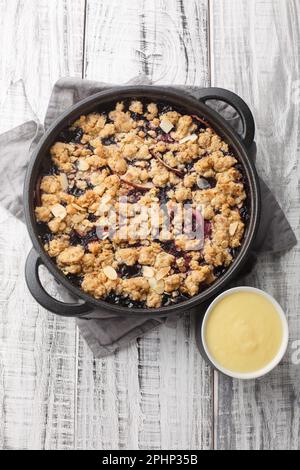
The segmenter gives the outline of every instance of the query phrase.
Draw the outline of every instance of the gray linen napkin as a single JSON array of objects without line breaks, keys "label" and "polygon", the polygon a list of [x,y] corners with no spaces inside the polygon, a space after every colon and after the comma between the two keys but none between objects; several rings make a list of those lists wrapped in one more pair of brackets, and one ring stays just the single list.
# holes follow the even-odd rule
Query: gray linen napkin
[{"label": "gray linen napkin", "polygon": [[[28,122],[0,136],[1,161],[0,184],[1,188],[0,199],[0,204],[23,221],[22,192],[25,172],[30,155],[44,132],[59,115],[69,107],[79,101],[97,92],[112,88],[114,85],[78,79],[67,78],[59,80],[55,85],[50,100],[43,126],[34,121]],[[121,318],[112,313],[96,311],[91,315],[98,318],[77,320],[80,331],[91,349],[95,357],[103,357],[114,352],[150,330],[167,321],[171,325],[177,319],[155,318],[151,319],[143,317],[129,318]],[[261,180],[261,188],[263,196],[262,221],[255,246],[254,257],[261,252],[281,253],[290,249],[298,242],[285,216],[268,187]],[[212,103],[210,104],[226,118],[238,132],[240,128],[240,120],[237,114],[222,103]],[[175,87],[195,97],[199,97],[199,87]],[[131,80],[129,84],[151,84],[144,75]],[[74,300],[62,287],[58,286],[61,297],[66,301]],[[45,275],[49,280],[50,273]],[[249,268],[254,265],[248,263]]]}]

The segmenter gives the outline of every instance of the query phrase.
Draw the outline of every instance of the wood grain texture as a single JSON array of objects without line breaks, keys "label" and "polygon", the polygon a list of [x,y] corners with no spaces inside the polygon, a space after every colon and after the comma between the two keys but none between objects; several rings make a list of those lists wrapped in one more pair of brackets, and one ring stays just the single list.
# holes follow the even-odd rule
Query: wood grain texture
[{"label": "wood grain texture", "polygon": [[[31,245],[24,225],[0,208],[0,418],[0,449],[69,449],[74,447],[75,425],[76,356],[76,329],[74,321],[56,317],[39,307],[29,294],[24,278],[24,262]],[[1,49],[0,72],[0,132],[33,118],[43,118],[53,83],[62,75],[81,75],[84,19],[84,1],[80,0],[25,0],[21,1],[0,0],[0,37]]]},{"label": "wood grain texture", "polygon": [[[258,158],[257,163],[260,172],[273,190],[289,219],[299,239],[300,232],[299,225],[300,130],[299,125],[300,103],[300,84],[299,80],[300,62],[300,3],[295,0],[254,0],[250,2],[243,0],[211,0],[211,30],[212,84],[231,89],[243,96],[253,109],[257,125]],[[300,246],[280,258],[264,256],[247,283],[266,290],[275,296],[288,314],[291,336],[291,343],[284,364],[263,380],[245,383],[219,377],[219,406],[216,433],[216,446],[221,449],[299,449],[300,395],[300,367],[292,364],[292,343],[300,337],[299,309],[300,305],[299,285],[300,281]]]},{"label": "wood grain texture", "polygon": [[92,79],[121,84],[142,73],[155,82],[167,84],[188,84],[203,85],[207,84],[208,62],[207,37],[207,0],[158,0],[154,2],[148,2],[144,0],[136,0],[119,2],[118,0],[88,0],[87,5],[85,68],[85,76]]},{"label": "wood grain texture", "polygon": [[[138,340],[127,349],[102,360],[94,360],[90,351],[80,337],[78,350],[77,431],[76,448],[81,449],[207,449],[212,447],[212,425],[213,403],[211,371],[205,366],[196,349],[193,326],[187,316],[171,326],[165,326]],[[88,0],[87,9],[85,48],[85,77],[95,80],[122,83],[141,73],[157,83],[206,85],[208,78],[207,49],[207,1],[178,1],[172,0],[152,2],[139,1],[123,2],[107,0]]]}]

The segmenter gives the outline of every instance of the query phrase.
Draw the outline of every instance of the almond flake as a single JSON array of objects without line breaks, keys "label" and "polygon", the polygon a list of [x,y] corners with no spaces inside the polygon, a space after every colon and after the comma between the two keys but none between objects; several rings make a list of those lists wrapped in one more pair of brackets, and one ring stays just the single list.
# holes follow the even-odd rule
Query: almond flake
[{"label": "almond flake", "polygon": [[112,266],[107,266],[103,268],[103,271],[105,275],[106,275],[108,279],[113,280],[117,280],[118,276],[117,272],[115,270]]},{"label": "almond flake", "polygon": [[111,195],[107,194],[105,194],[101,199],[101,205],[105,205],[109,202],[111,201]]},{"label": "almond flake", "polygon": [[169,133],[172,129],[174,127],[172,123],[166,118],[163,118],[160,124],[160,128],[166,133]]},{"label": "almond flake", "polygon": [[155,275],[157,281],[159,281],[167,276],[170,271],[170,267],[164,267],[166,268],[162,268],[157,272],[156,277]]},{"label": "almond flake", "polygon": [[185,137],[179,141],[179,144],[183,144],[187,142],[193,142],[197,140],[198,138],[199,137],[195,134],[191,134],[191,135]]},{"label": "almond flake", "polygon": [[229,232],[230,236],[233,236],[235,234],[238,227],[238,222],[233,222],[235,223],[230,224],[229,228]]},{"label": "almond flake", "polygon": [[85,209],[75,203],[72,203],[72,206],[76,209],[80,211],[85,211]]},{"label": "almond flake", "polygon": [[144,266],[142,272],[143,270],[143,276],[147,278],[154,278],[155,273],[153,269],[154,268],[152,268],[148,266]]},{"label": "almond flake", "polygon": [[90,180],[91,182],[94,186],[99,185],[102,183],[103,177],[102,178],[101,174],[95,172],[90,175]]},{"label": "almond flake", "polygon": [[99,184],[94,187],[94,192],[100,196],[102,196],[106,189],[106,186],[103,184]]},{"label": "almond flake", "polygon": [[67,213],[66,208],[60,204],[55,204],[55,205],[51,207],[51,211],[54,216],[58,218],[63,219],[66,217]]},{"label": "almond flake", "polygon": [[165,289],[165,284],[163,280],[159,280],[161,281],[158,281],[155,289],[154,289],[157,294],[163,294]]},{"label": "almond flake", "polygon": [[77,166],[79,171],[87,171],[89,169],[89,165],[85,160],[81,159],[82,160],[78,160],[78,162]]},{"label": "almond flake", "polygon": [[68,183],[68,179],[65,173],[61,173],[59,179],[60,177],[60,183],[63,191],[67,191],[69,185]]},{"label": "almond flake", "polygon": [[152,289],[155,290],[157,287],[157,282],[155,278],[153,277],[151,278],[149,278],[148,281],[149,284]]}]

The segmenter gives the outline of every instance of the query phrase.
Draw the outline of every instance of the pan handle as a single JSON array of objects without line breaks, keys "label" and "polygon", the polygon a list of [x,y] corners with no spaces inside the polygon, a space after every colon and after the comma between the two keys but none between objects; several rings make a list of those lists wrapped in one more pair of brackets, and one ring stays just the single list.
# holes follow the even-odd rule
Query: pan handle
[{"label": "pan handle", "polygon": [[210,100],[215,100],[222,101],[233,107],[240,116],[242,121],[243,127],[243,131],[241,137],[245,146],[248,148],[252,145],[254,141],[255,131],[255,126],[254,119],[252,113],[247,105],[244,100],[234,93],[228,90],[221,88],[212,87],[210,88],[204,88],[198,91],[200,95],[198,99],[204,103]]},{"label": "pan handle", "polygon": [[47,310],[59,315],[63,316],[76,317],[85,315],[92,311],[92,307],[86,303],[78,304],[80,303],[64,303],[50,296],[42,286],[39,276],[39,266],[42,265],[42,260],[36,251],[32,248],[27,258],[25,266],[25,279],[30,292],[36,301]]}]

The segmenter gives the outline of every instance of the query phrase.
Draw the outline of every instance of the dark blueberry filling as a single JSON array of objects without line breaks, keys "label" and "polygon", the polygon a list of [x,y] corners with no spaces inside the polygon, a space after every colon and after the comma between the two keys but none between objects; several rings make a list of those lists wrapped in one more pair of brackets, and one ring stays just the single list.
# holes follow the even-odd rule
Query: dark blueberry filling
[{"label": "dark blueberry filling", "polygon": [[117,144],[116,143],[115,137],[111,136],[110,137],[104,138],[102,140],[102,144],[106,146]]},{"label": "dark blueberry filling", "polygon": [[49,170],[48,174],[51,175],[55,175],[55,176],[60,174],[60,172],[56,166],[52,166]]},{"label": "dark blueberry filling", "polygon": [[55,235],[50,232],[49,231],[47,226],[45,223],[39,222],[37,225],[38,235],[43,245],[47,244],[48,243],[53,239],[54,236]]},{"label": "dark blueberry filling", "polygon": [[166,187],[160,188],[159,192],[157,196],[161,204],[166,204],[169,200],[169,196],[168,198],[167,194],[170,190],[171,189],[170,186],[168,186]]},{"label": "dark blueberry filling", "polygon": [[85,192],[85,190],[80,189],[75,186],[73,188],[69,188],[68,190],[68,194],[69,194],[75,197],[79,197],[83,195]]},{"label": "dark blueberry filling", "polygon": [[217,182],[215,178],[211,177],[212,178],[206,178],[209,184],[210,184],[210,188],[212,188],[216,187]]},{"label": "dark blueberry filling", "polygon": [[[185,167],[185,171],[186,173],[191,172],[194,166],[195,162],[196,161],[192,161],[188,163],[186,163]],[[199,189],[198,187],[195,189]]]},{"label": "dark blueberry filling", "polygon": [[148,120],[144,120],[144,124],[143,125],[138,127],[138,131],[141,131],[145,133],[146,134],[151,130],[155,130],[150,127],[150,122]]},{"label": "dark blueberry filling", "polygon": [[[243,174],[244,170],[242,164],[240,163],[236,163],[234,167],[236,170]],[[225,152],[227,153],[223,154],[227,156],[231,155],[229,152]]]},{"label": "dark blueberry filling", "polygon": [[232,248],[230,249],[230,253],[234,260],[237,257],[240,251],[240,247],[236,247],[238,248]]},{"label": "dark blueberry filling", "polygon": [[[46,176],[56,176],[60,174],[60,172],[58,168],[53,164],[52,163],[50,155],[49,157],[49,161],[48,159],[47,164],[43,165],[43,168],[41,173],[40,178]],[[40,180],[39,183],[40,185]]]},{"label": "dark blueberry filling", "polygon": [[211,238],[212,232],[212,225],[210,221],[205,220],[204,223],[204,235],[205,239],[210,238]]},{"label": "dark blueberry filling", "polygon": [[89,243],[94,242],[99,240],[96,229],[95,227],[87,233],[83,238],[83,244],[86,248]]},{"label": "dark blueberry filling", "polygon": [[69,281],[73,284],[78,287],[82,287],[81,286],[83,280],[83,276],[76,275],[72,274],[69,274],[66,276]]},{"label": "dark blueberry filling", "polygon": [[197,133],[199,133],[204,131],[208,128],[207,127],[204,123],[202,123],[196,119],[194,117],[193,120],[193,124],[197,126],[194,132]]},{"label": "dark blueberry filling", "polygon": [[144,125],[145,126],[139,126],[138,130],[139,132],[143,132],[143,133],[147,134],[150,129],[148,128]]},{"label": "dark blueberry filling", "polygon": [[248,209],[246,206],[243,206],[240,210],[240,215],[242,219],[245,223],[249,221],[250,217]]},{"label": "dark blueberry filling", "polygon": [[174,139],[169,135],[171,134],[167,134],[163,133],[163,134],[159,132],[160,136],[159,134],[158,140],[168,143],[173,143],[174,141]]},{"label": "dark blueberry filling", "polygon": [[130,112],[131,117],[134,121],[138,121],[141,120],[143,116],[141,114],[131,111]]},{"label": "dark blueberry filling", "polygon": [[207,179],[206,177],[206,180],[208,184],[210,189],[214,188],[215,186],[216,188],[217,181],[216,179],[212,177],[208,177]]},{"label": "dark blueberry filling", "polygon": [[137,189],[131,189],[127,194],[128,202],[133,204],[138,202],[144,193],[145,192]]},{"label": "dark blueberry filling", "polygon": [[91,222],[95,222],[97,220],[97,216],[94,214],[90,213],[88,216],[88,220]]},{"label": "dark blueberry filling", "polygon": [[223,266],[219,266],[221,267],[215,267],[213,272],[216,278],[219,278],[225,274],[227,270],[227,268]]},{"label": "dark blueberry filling", "polygon": [[134,301],[128,297],[124,297],[116,294],[114,293],[110,293],[104,300],[109,303],[112,304],[118,305],[130,308],[136,308],[140,309],[141,308],[145,308],[145,304],[144,302],[140,302]]},{"label": "dark blueberry filling", "polygon": [[164,140],[164,136],[168,135],[160,128],[162,127],[158,127],[154,129],[156,130],[155,131],[157,135],[157,140]]},{"label": "dark blueberry filling", "polygon": [[104,300],[108,303],[118,305],[120,305],[122,301],[122,297],[116,294],[112,293],[110,293]]},{"label": "dark blueberry filling", "polygon": [[164,241],[160,242],[162,249],[166,252],[178,258],[182,257],[182,251],[177,248],[174,241],[172,240],[170,241]]},{"label": "dark blueberry filling", "polygon": [[74,246],[81,244],[82,240],[82,237],[74,230],[73,230],[70,235],[70,243],[73,247]]},{"label": "dark blueberry filling", "polygon": [[191,229],[193,233],[195,233],[198,227],[199,223],[198,219],[195,213],[193,213],[192,216],[192,224]]},{"label": "dark blueberry filling", "polygon": [[[245,171],[241,163],[238,163],[233,167],[241,173],[241,175],[240,182],[244,184],[245,188],[249,187],[248,186],[248,182],[247,179],[245,175]],[[230,153],[229,155],[231,155]]]},{"label": "dark blueberry filling", "polygon": [[172,106],[171,105],[167,105],[162,103],[159,103],[158,106],[159,114],[165,114],[169,112],[172,112],[173,110]]},{"label": "dark blueberry filling", "polygon": [[84,133],[82,129],[80,128],[73,129],[75,130],[66,129],[61,132],[58,137],[58,141],[65,143],[71,143],[69,142],[76,143],[80,143]]},{"label": "dark blueberry filling", "polygon": [[96,228],[94,228],[91,230],[86,234],[82,236],[77,232],[73,230],[70,235],[70,244],[74,246],[81,244],[86,250],[87,248],[89,243],[94,242],[99,240],[96,230]]},{"label": "dark blueberry filling", "polygon": [[186,254],[183,255],[184,259],[184,262],[186,270],[189,270],[191,259],[192,261],[192,257],[190,255]]},{"label": "dark blueberry filling", "polygon": [[126,279],[138,277],[142,276],[142,271],[141,273],[142,268],[139,264],[131,266],[127,266],[126,264],[121,264],[118,269],[118,274],[121,278]]}]

